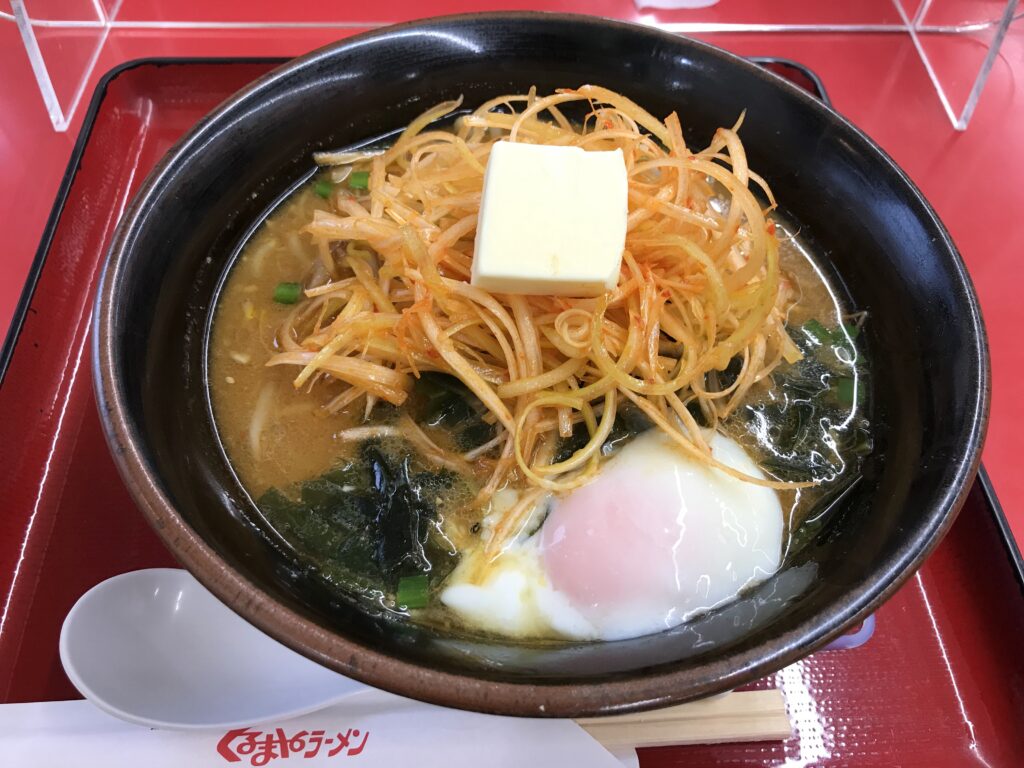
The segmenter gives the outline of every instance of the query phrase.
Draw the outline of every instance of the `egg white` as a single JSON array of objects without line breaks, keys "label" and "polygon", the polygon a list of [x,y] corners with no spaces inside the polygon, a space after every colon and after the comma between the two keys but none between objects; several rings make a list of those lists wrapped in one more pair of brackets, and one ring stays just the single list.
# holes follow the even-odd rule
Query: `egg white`
[{"label": "egg white", "polygon": [[559,636],[586,639],[597,637],[597,632],[570,604],[566,597],[552,588],[543,569],[535,537],[522,542],[515,542],[494,561],[486,564],[482,548],[466,555],[448,579],[448,585],[441,594],[442,601],[470,625],[481,630],[518,638]]}]

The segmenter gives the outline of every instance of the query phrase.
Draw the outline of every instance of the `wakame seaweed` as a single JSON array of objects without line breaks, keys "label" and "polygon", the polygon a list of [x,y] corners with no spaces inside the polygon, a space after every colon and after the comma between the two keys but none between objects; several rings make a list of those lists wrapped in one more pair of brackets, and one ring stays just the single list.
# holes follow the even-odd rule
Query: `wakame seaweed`
[{"label": "wakame seaweed", "polygon": [[[634,437],[652,428],[654,424],[641,410],[631,403],[626,403],[617,408],[615,421],[610,432],[601,449],[603,455],[608,456]],[[565,461],[589,442],[590,434],[585,424],[581,422],[576,424],[570,437],[561,439],[553,462]]]},{"label": "wakame seaweed", "polygon": [[447,573],[444,566],[453,565],[455,556],[440,530],[435,502],[439,491],[449,488],[454,482],[454,476],[445,469],[415,474],[410,471],[410,458],[407,456],[399,461],[391,458],[371,443],[363,446],[362,454],[370,470],[374,521],[378,537],[373,559],[392,587],[397,585],[398,578],[423,573],[431,573],[437,567]]},{"label": "wakame seaweed", "polygon": [[484,421],[486,409],[482,402],[456,377],[446,374],[434,372],[423,372],[415,383],[410,401],[412,417],[421,425],[440,428],[452,436],[457,447],[465,451],[486,443],[495,437],[497,427]]},{"label": "wakame seaweed", "polygon": [[[812,319],[790,334],[805,356],[799,362],[778,367],[773,376],[776,385],[774,396],[744,405],[737,413],[737,418],[767,451],[759,463],[762,468],[779,479],[787,481],[814,479],[831,480],[843,473],[850,460],[855,462],[873,450],[869,422],[859,407],[851,415],[851,405],[864,403],[867,386],[865,357],[853,340],[860,329],[855,326],[839,326],[830,330]],[[840,491],[846,484],[841,484],[833,490]]]},{"label": "wakame seaweed", "polygon": [[401,461],[387,454],[377,443],[365,442],[357,457],[341,466],[300,485],[295,499],[274,488],[263,494],[255,503],[284,539],[297,544],[300,552],[327,579],[342,585],[354,585],[363,590],[394,594],[401,578],[423,574],[436,586],[457,563],[457,554],[442,533],[436,503],[439,494],[452,486],[455,477],[447,471],[416,471],[410,450]]}]

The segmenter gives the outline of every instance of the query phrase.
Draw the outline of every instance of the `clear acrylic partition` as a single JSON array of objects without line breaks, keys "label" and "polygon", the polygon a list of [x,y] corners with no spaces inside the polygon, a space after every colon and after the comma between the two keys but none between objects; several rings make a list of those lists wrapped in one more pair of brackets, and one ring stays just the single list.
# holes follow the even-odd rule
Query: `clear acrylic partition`
[{"label": "clear acrylic partition", "polygon": [[[1017,17],[1018,0],[862,0],[858,2],[811,2],[803,0],[580,0],[578,9],[570,3],[537,1],[516,4],[539,9],[578,10],[640,22],[674,32],[712,38],[718,33],[888,34],[909,36],[954,128],[965,131],[992,67],[1008,65],[997,56],[1004,36]],[[96,64],[111,34],[124,30],[204,31],[319,29],[346,32],[360,31],[419,16],[475,10],[499,10],[508,4],[498,1],[445,0],[395,3],[315,2],[282,3],[278,0],[229,1],[155,0],[0,0],[0,23],[16,23],[55,131],[67,130],[79,106]]]},{"label": "clear acrylic partition", "polygon": [[894,0],[902,22],[911,38],[947,115],[956,129],[966,130],[992,68],[997,65],[1008,66],[1008,62],[1000,60],[998,56],[1002,42],[1011,24],[1021,17],[1017,12],[1019,0],[907,0]]}]

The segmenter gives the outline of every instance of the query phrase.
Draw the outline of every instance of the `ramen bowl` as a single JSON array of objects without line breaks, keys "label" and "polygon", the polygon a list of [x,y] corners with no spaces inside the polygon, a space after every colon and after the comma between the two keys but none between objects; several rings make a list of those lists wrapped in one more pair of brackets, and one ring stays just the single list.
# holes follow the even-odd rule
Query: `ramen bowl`
[{"label": "ramen bowl", "polygon": [[[712,46],[643,27],[592,18],[526,13],[455,16],[405,24],[346,39],[281,66],[223,103],[172,148],[148,177],[119,224],[99,289],[94,327],[94,376],[103,426],[121,474],[142,511],[180,562],[225,603],[268,634],[316,661],[370,685],[437,704],[500,714],[577,717],[656,707],[726,691],[770,673],[816,650],[874,611],[913,573],[950,527],[977,469],[988,410],[988,356],[977,300],[960,256],[933,210],[903,172],[864,134],[811,96],[769,72]],[[310,153],[392,135],[429,106],[462,95],[470,108],[502,93],[576,86],[594,82],[623,93],[659,117],[678,111],[689,143],[699,145],[747,109],[742,135],[751,166],[767,179],[786,214],[810,241],[834,285],[870,317],[861,338],[873,371],[869,398],[874,447],[859,478],[778,572],[729,604],[662,633],[613,642],[523,642],[465,634],[388,619],[338,595],[270,537],[219,444],[207,389],[206,342],[219,284],[256,223],[314,169]]]}]

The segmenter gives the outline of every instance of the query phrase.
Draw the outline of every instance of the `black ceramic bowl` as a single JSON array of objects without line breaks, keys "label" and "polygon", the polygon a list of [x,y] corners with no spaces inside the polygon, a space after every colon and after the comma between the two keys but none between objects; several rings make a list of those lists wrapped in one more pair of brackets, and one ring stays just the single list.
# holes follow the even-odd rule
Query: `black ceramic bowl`
[{"label": "black ceramic bowl", "polygon": [[[988,363],[982,322],[972,286],[948,234],[912,182],[873,142],[838,115],[782,79],[714,47],[647,28],[583,17],[530,14],[482,15],[432,19],[353,37],[286,64],[229,99],[174,147],[151,174],[120,224],[99,291],[95,332],[95,377],[103,423],[119,468],[141,508],[179,560],[228,605],[272,636],[327,666],[381,688],[449,706],[516,715],[578,716],[665,705],[730,689],[771,672],[816,649],[879,606],[913,572],[948,529],[976,470],[987,415]],[[671,631],[627,641],[536,646],[455,638],[414,626],[383,622],[325,591],[260,533],[258,517],[222,457],[211,421],[204,375],[204,337],[218,281],[251,225],[311,168],[311,151],[348,145],[397,130],[429,105],[462,95],[470,107],[500,93],[583,85],[598,83],[626,94],[659,117],[678,110],[690,145],[701,145],[746,108],[743,138],[752,166],[769,181],[785,212],[798,222],[855,307],[869,311],[865,342],[873,369],[871,404],[876,446],[858,483],[810,544],[748,597]]]}]

